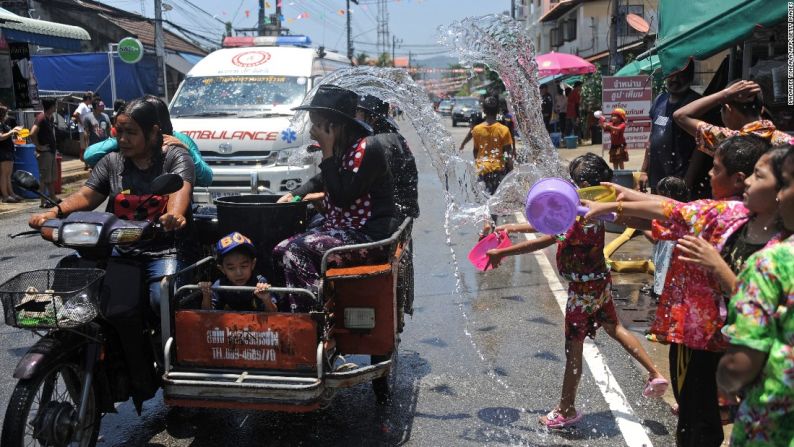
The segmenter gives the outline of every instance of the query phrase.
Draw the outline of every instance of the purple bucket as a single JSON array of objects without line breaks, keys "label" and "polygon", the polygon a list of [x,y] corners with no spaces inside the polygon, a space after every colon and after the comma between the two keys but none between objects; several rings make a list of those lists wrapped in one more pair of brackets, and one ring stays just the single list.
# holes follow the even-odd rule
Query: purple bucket
[{"label": "purple bucket", "polygon": [[558,234],[567,231],[573,224],[577,216],[588,211],[587,207],[581,206],[579,197],[576,188],[568,181],[561,178],[550,177],[539,180],[529,190],[526,201],[525,214],[530,224],[539,232],[547,234]]}]

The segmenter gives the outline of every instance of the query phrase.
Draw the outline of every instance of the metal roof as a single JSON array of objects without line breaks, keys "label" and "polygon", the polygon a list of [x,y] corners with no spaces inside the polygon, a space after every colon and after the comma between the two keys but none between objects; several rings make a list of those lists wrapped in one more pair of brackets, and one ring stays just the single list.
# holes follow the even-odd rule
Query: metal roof
[{"label": "metal roof", "polygon": [[[137,20],[108,13],[99,13],[100,16],[138,38],[145,46],[154,47],[155,43],[155,29],[154,24],[143,18]],[[168,30],[164,30],[164,40],[165,48],[174,51],[202,55],[207,55],[206,51],[171,32]]]},{"label": "metal roof", "polygon": [[33,19],[17,15],[5,9],[0,8],[0,28],[28,33],[71,39],[78,40],[90,40],[91,38],[88,32],[84,29],[78,26],[66,25],[48,21]]}]

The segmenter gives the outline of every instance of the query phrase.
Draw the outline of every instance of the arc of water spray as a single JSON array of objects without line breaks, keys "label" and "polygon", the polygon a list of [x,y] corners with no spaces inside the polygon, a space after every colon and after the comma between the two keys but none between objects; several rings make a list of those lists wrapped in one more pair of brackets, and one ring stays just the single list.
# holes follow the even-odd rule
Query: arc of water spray
[{"label": "arc of water spray", "polygon": [[[485,205],[487,197],[477,183],[477,176],[472,163],[461,158],[452,137],[442,124],[435,113],[425,90],[414,81],[405,69],[366,67],[353,67],[338,70],[323,77],[308,94],[303,104],[308,104],[320,85],[332,84],[352,90],[359,94],[370,94],[399,107],[414,127],[444,187],[447,201],[452,209],[455,223],[460,224],[484,219],[488,214]],[[297,113],[292,123],[304,123],[299,125],[309,125]]]},{"label": "arc of water spray", "polygon": [[[450,210],[451,223],[456,226],[486,219],[489,214],[509,214],[523,210],[525,195],[531,185],[540,177],[561,174],[559,157],[551,142],[542,120],[534,56],[534,46],[515,20],[502,16],[492,15],[465,19],[440,28],[442,42],[460,57],[462,63],[470,67],[475,63],[482,63],[499,74],[508,92],[508,108],[516,117],[519,133],[525,143],[518,148],[516,167],[504,180],[494,195],[489,198],[477,182],[477,175],[472,162],[461,158],[456,144],[435,113],[425,90],[403,69],[368,67],[354,67],[337,70],[321,79],[307,95],[304,104],[308,104],[320,85],[331,84],[352,90],[360,94],[371,94],[399,107],[415,128],[445,189]],[[308,123],[297,113],[292,123]]]}]

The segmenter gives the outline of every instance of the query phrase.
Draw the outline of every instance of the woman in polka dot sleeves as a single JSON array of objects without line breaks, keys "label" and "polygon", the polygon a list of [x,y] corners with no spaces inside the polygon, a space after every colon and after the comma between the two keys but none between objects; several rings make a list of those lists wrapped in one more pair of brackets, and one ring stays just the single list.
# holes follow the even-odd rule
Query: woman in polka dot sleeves
[{"label": "woman in polka dot sleeves", "polygon": [[[305,288],[317,293],[319,286],[321,260],[325,251],[338,246],[363,243],[387,238],[398,226],[393,196],[393,178],[389,168],[386,151],[378,141],[368,137],[372,132],[371,126],[355,118],[358,97],[354,92],[332,85],[322,85],[308,105],[296,109],[309,111],[311,123],[310,136],[317,141],[322,151],[323,160],[320,164],[322,182],[311,183],[323,187],[318,191],[309,190],[296,192],[302,195],[312,192],[324,192],[325,219],[322,225],[283,241],[274,248],[274,260],[283,266],[287,287]],[[293,305],[293,311],[307,311],[312,304],[304,300]]]}]

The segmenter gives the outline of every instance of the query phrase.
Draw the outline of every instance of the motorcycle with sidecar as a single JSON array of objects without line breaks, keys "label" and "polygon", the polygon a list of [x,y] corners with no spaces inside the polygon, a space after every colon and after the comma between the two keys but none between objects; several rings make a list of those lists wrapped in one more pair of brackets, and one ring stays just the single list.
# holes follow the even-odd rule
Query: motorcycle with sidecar
[{"label": "motorcycle with sidecar", "polygon": [[[18,381],[8,404],[1,437],[1,445],[95,446],[103,413],[115,412],[115,404],[131,399],[140,413],[142,402],[153,397],[161,387],[166,405],[199,408],[225,408],[296,412],[313,411],[329,403],[337,390],[371,381],[378,403],[387,403],[393,390],[403,304],[397,296],[412,283],[404,274],[405,258],[410,246],[411,219],[406,219],[392,236],[382,241],[334,248],[325,253],[321,263],[322,281],[317,296],[308,290],[274,287],[272,293],[306,295],[315,303],[307,313],[273,313],[203,310],[196,305],[197,285],[190,283],[215,260],[209,256],[181,271],[155,279],[161,286],[160,314],[158,318],[148,307],[148,283],[143,279],[142,266],[110,255],[113,248],[155,236],[160,229],[155,223],[121,220],[105,212],[79,212],[47,221],[37,233],[58,246],[76,249],[80,256],[71,264],[19,274],[0,286],[6,325],[32,331],[42,337],[21,358],[13,374]],[[153,193],[164,196],[181,188],[180,177],[167,174],[152,182]],[[33,191],[38,189],[35,179],[14,173],[15,182]],[[345,361],[352,355],[371,357],[361,365]]]}]

